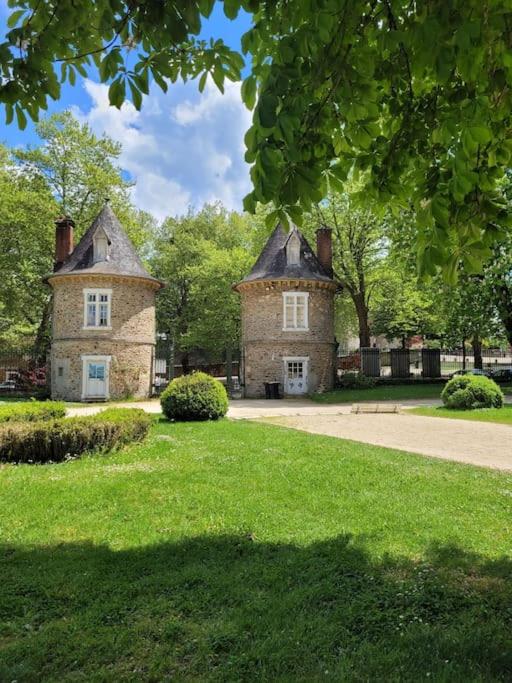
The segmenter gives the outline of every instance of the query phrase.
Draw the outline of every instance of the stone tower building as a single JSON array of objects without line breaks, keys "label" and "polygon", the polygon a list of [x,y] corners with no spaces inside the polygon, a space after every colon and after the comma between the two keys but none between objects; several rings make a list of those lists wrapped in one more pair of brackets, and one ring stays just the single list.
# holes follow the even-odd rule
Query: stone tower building
[{"label": "stone tower building", "polygon": [[281,395],[298,395],[332,389],[334,382],[336,345],[334,333],[334,301],[337,285],[333,279],[331,229],[321,227],[317,232],[317,256],[312,250],[307,241],[295,226],[288,232],[279,224],[270,237],[252,270],[234,289],[240,293],[242,316],[242,380],[246,397],[261,397],[265,395],[264,382],[279,382]]},{"label": "stone tower building", "polygon": [[52,398],[77,401],[117,399],[130,396],[147,397],[151,392],[153,358],[155,342],[155,293],[163,285],[145,270],[130,241],[108,203],[104,207],[77,246],[73,248],[73,221],[67,217],[56,221],[56,260],[54,272],[46,279],[53,290],[52,340],[51,349],[51,378]]}]

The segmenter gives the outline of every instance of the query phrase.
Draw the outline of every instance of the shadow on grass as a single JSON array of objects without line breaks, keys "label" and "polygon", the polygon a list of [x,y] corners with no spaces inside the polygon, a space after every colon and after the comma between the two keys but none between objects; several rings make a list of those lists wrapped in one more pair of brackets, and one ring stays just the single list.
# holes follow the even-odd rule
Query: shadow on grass
[{"label": "shadow on grass", "polygon": [[33,548],[3,547],[0,551],[0,681],[79,680],[315,680],[510,680],[512,673],[512,621],[511,560],[491,560],[451,547],[432,547],[421,564],[394,558],[374,559],[365,551],[363,539],[340,537],[304,547],[260,542],[249,535],[211,536],[123,551],[85,544]]}]

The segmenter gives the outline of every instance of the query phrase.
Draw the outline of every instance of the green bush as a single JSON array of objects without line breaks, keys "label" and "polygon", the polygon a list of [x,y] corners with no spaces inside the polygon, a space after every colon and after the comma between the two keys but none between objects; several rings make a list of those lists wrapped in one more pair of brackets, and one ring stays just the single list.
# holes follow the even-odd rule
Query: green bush
[{"label": "green bush", "polygon": [[373,388],[376,384],[375,378],[366,376],[359,372],[347,372],[341,376],[339,383],[342,388],[359,389]]},{"label": "green bush", "polygon": [[86,452],[99,451],[105,452],[134,441],[140,441],[146,436],[152,421],[151,416],[139,409],[108,409],[98,414],[84,417],[67,418],[43,422],[9,422],[0,426],[0,461],[21,463],[22,462],[57,462],[80,455]]},{"label": "green bush", "polygon": [[179,420],[213,420],[224,416],[228,408],[228,399],[226,390],[220,381],[205,373],[195,371],[195,373],[177,378],[171,382],[161,395],[161,404],[163,413],[168,419]]},{"label": "green bush", "polygon": [[45,421],[57,419],[65,416],[65,405],[63,402],[49,401],[28,401],[24,402],[9,403],[4,405],[0,405],[0,423],[9,422],[26,422]]},{"label": "green bush", "polygon": [[499,408],[503,406],[504,396],[502,390],[494,381],[484,376],[472,375],[468,374],[454,377],[448,381],[440,395],[446,407],[456,409],[464,409],[466,410],[484,408]]}]

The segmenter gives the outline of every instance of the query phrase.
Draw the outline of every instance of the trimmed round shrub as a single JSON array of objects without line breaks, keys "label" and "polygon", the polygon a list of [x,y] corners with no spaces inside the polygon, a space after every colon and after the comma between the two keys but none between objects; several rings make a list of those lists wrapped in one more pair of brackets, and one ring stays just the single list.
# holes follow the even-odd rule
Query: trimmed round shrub
[{"label": "trimmed round shrub", "polygon": [[164,391],[161,396],[161,406],[164,414],[169,420],[188,421],[214,420],[224,416],[228,408],[228,399],[226,389],[218,380],[203,372],[194,372],[194,373],[174,379]]},{"label": "trimmed round shrub", "polygon": [[23,401],[19,402],[7,403],[4,405],[0,405],[0,423],[7,422],[30,422],[54,420],[65,416],[66,408],[64,402],[54,401]]},{"label": "trimmed round shrub", "polygon": [[58,462],[90,452],[107,452],[129,443],[142,440],[148,432],[152,422],[151,416],[139,409],[116,409],[112,408],[91,416],[58,419],[53,421],[21,422],[10,422],[0,425],[0,461],[15,463],[33,463]]},{"label": "trimmed round shrub", "polygon": [[454,377],[448,381],[441,394],[443,402],[447,408],[470,410],[484,408],[499,408],[503,406],[504,396],[502,390],[494,381],[484,376],[472,375],[468,374]]}]

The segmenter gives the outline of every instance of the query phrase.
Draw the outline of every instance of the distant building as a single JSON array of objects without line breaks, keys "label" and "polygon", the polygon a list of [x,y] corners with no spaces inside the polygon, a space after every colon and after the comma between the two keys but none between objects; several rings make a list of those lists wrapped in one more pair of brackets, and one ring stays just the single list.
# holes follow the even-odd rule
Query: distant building
[{"label": "distant building", "polygon": [[65,216],[56,222],[56,260],[54,272],[46,279],[53,290],[52,340],[51,349],[51,389],[53,398],[77,401],[117,399],[130,396],[147,397],[151,392],[153,359],[155,342],[155,295],[162,285],[145,270],[130,241],[110,206],[106,204],[75,249],[73,243],[73,221]]},{"label": "distant building", "polygon": [[295,226],[288,232],[279,224],[275,229],[250,273],[233,287],[241,295],[242,329],[242,382],[246,397],[261,397],[265,395],[265,382],[279,382],[281,394],[293,396],[332,389],[335,375],[336,342],[334,335],[334,301],[337,285],[333,278],[331,229],[323,227],[317,231],[317,256],[313,252],[306,239]]}]

